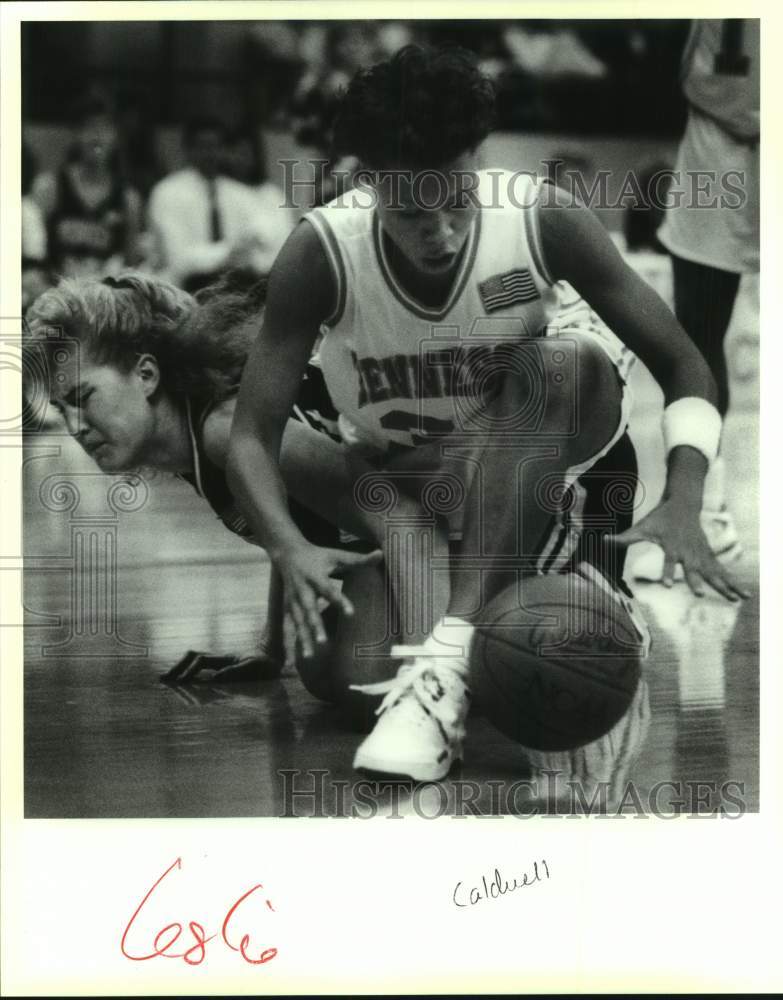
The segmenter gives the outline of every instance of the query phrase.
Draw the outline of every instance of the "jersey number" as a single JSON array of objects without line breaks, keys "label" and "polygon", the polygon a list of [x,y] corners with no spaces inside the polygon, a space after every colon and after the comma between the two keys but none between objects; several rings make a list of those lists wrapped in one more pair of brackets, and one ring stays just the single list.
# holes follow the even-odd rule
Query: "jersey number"
[{"label": "jersey number", "polygon": [[733,76],[747,76],[750,68],[750,59],[742,50],[743,32],[744,24],[743,19],[735,18],[722,20],[721,50],[716,53],[714,61],[714,72],[717,74]]}]

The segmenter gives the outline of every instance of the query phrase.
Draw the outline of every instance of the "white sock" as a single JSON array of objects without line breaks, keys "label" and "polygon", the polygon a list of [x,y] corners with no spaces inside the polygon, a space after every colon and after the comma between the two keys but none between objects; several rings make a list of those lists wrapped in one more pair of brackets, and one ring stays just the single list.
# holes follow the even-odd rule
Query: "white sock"
[{"label": "white sock", "polygon": [[725,462],[720,454],[713,462],[705,479],[702,508],[706,512],[717,512],[725,508]]},{"label": "white sock", "polygon": [[423,648],[430,649],[433,654],[449,656],[467,663],[475,627],[463,619],[455,616],[446,616],[436,623],[431,634],[423,644]]}]

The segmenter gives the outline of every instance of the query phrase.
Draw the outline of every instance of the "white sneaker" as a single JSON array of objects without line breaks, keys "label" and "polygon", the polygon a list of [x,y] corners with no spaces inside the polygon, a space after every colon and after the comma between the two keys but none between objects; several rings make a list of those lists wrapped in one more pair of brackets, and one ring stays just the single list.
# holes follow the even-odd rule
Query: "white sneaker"
[{"label": "white sneaker", "polygon": [[[419,781],[438,781],[444,779],[455,760],[461,759],[466,719],[471,695],[466,683],[467,665],[459,658],[418,655],[401,666],[395,678],[379,683],[352,687],[368,694],[386,694],[376,713],[380,717],[374,728],[357,749],[353,764],[354,768],[394,775],[404,775]],[[409,654],[415,651],[408,647],[404,651]]]},{"label": "white sneaker", "polygon": [[[739,558],[743,551],[733,519],[726,509],[703,511],[700,516],[702,527],[713,552],[721,562],[729,563]],[[633,579],[652,582],[660,582],[663,575],[664,553],[658,545],[652,545],[631,564],[630,573]],[[685,578],[680,564],[675,567],[674,581],[679,582]]]}]

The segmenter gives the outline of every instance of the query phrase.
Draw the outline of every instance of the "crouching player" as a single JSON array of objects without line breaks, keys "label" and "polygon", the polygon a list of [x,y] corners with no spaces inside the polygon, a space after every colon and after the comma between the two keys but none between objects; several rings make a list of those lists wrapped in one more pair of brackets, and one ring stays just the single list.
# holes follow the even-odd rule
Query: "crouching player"
[{"label": "crouching player", "polygon": [[[453,556],[447,605],[395,676],[372,691],[385,694],[377,724],[356,753],[355,767],[439,781],[461,755],[471,685],[469,656],[475,628],[487,603],[519,575],[558,574],[567,601],[570,573],[584,574],[615,601],[644,650],[644,630],[622,581],[624,547],[638,540],[654,540],[665,548],[667,581],[679,563],[697,595],[709,585],[732,601],[745,595],[713,557],[698,521],[703,481],[721,434],[713,381],[704,360],[659,297],[625,265],[593,213],[527,175],[483,168],[480,147],[493,122],[493,89],[466,54],[407,47],[390,59],[356,75],[342,101],[335,127],[337,152],[358,156],[366,182],[306,216],[288,240],[271,273],[264,324],[245,368],[232,431],[228,471],[232,489],[285,581],[286,603],[305,642],[324,640],[317,600],[340,601],[330,554],[305,540],[288,513],[278,459],[283,429],[313,344],[320,332],[322,368],[349,450],[359,456],[357,489],[370,474],[417,495],[447,476],[461,483],[461,541]],[[605,510],[614,537],[599,544],[583,525],[600,523],[606,477],[635,475],[635,459],[626,431],[629,405],[625,382],[632,352],[643,359],[661,385],[666,398],[667,486],[660,505],[633,527],[630,511]],[[547,499],[556,480],[562,502],[555,512]],[[465,572],[469,555],[477,559],[478,571]]]}]

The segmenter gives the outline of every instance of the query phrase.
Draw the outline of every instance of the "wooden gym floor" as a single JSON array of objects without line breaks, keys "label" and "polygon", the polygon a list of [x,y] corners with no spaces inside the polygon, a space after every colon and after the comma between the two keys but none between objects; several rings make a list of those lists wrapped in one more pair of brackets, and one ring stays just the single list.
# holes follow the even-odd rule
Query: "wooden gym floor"
[{"label": "wooden gym floor", "polygon": [[[206,683],[175,689],[159,683],[160,674],[189,648],[231,652],[251,649],[263,623],[268,566],[262,554],[230,536],[186,486],[159,474],[147,482],[149,495],[140,499],[101,475],[72,442],[60,436],[33,435],[28,442],[25,475],[25,814],[29,817],[192,817],[279,816],[287,812],[349,814],[356,790],[350,763],[358,736],[341,728],[333,710],[309,696],[289,666],[280,681],[220,687]],[[742,605],[730,605],[717,597],[694,599],[684,587],[636,586],[653,631],[654,647],[645,669],[650,711],[646,723],[637,715],[601,745],[557,760],[531,760],[480,717],[470,721],[465,765],[445,786],[445,791],[375,788],[377,811],[452,813],[476,783],[479,813],[571,809],[562,784],[553,787],[552,769],[581,782],[588,796],[605,781],[616,801],[631,779],[630,809],[657,791],[660,809],[707,810],[724,805],[758,810],[759,741],[757,316],[752,286],[738,307],[730,336],[733,404],[724,437],[729,502],[746,552],[735,570],[754,596]],[[649,504],[661,493],[663,448],[658,437],[660,394],[641,367],[635,377],[636,404],[631,423]],[[279,770],[326,770],[328,780],[350,784],[317,786],[312,802],[300,796],[292,806]],[[294,779],[299,791],[322,779],[305,772]],[[63,482],[76,483],[80,496],[77,507]],[[517,781],[533,778],[537,784],[508,793]],[[77,568],[100,565],[97,575]]]}]

